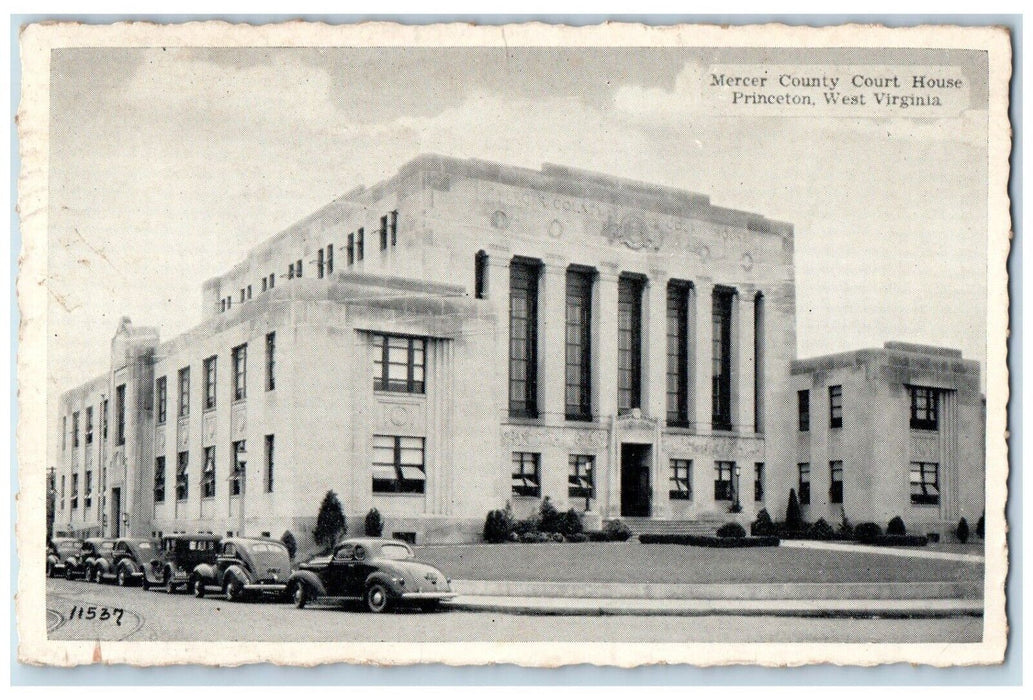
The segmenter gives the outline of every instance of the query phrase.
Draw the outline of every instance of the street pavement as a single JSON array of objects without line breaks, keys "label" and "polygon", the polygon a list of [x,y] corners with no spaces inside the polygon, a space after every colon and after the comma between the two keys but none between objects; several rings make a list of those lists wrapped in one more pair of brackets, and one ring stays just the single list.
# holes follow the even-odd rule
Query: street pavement
[{"label": "street pavement", "polygon": [[[471,641],[684,642],[855,642],[933,643],[976,642],[982,638],[983,618],[969,614],[917,618],[873,618],[860,611],[858,617],[784,617],[757,611],[750,616],[714,614],[689,617],[630,612],[622,616],[577,613],[530,616],[502,610],[445,610],[430,614],[408,611],[376,616],[356,608],[314,607],[298,610],[289,604],[267,601],[231,604],[218,595],[196,600],[193,596],[54,579],[47,581],[47,623],[51,640],[202,641],[337,641],[448,642]],[[93,620],[81,619],[77,610],[97,605]]]}]

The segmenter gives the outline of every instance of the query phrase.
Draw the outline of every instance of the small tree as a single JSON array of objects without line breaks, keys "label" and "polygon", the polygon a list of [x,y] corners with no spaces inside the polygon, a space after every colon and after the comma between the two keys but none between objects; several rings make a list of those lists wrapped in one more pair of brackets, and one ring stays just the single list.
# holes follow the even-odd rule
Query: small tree
[{"label": "small tree", "polygon": [[960,520],[955,533],[958,539],[962,543],[967,543],[970,535],[970,530],[966,518],[962,517]]},{"label": "small tree", "polygon": [[575,509],[571,508],[561,516],[561,525],[560,532],[565,536],[570,537],[581,533],[583,529],[582,517]]},{"label": "small tree", "polygon": [[297,552],[297,542],[295,537],[290,530],[286,530],[281,536],[280,540],[287,550],[291,559],[293,560]]},{"label": "small tree", "polygon": [[750,530],[753,536],[770,536],[775,534],[775,527],[767,510],[763,507],[757,514],[756,518],[751,524]]},{"label": "small tree", "polygon": [[889,522],[886,529],[887,535],[900,536],[906,535],[906,528],[905,524],[900,516],[894,516]]},{"label": "small tree", "polygon": [[561,515],[552,503],[550,498],[547,495],[540,504],[539,512],[540,530],[547,533],[561,532]]},{"label": "small tree", "polygon": [[787,506],[785,523],[788,530],[793,531],[801,531],[804,527],[804,523],[800,504],[795,489],[791,489],[790,492]]},{"label": "small tree", "polygon": [[380,537],[383,532],[384,524],[380,512],[375,508],[371,508],[365,517],[364,525],[365,535],[372,537]]},{"label": "small tree", "polygon": [[985,513],[980,516],[977,522],[976,529],[976,535],[981,539],[985,539]]},{"label": "small tree", "polygon": [[324,548],[329,549],[335,544],[341,536],[347,533],[346,517],[341,504],[334,490],[328,490],[319,508],[316,525],[313,533],[313,537],[317,544]]}]

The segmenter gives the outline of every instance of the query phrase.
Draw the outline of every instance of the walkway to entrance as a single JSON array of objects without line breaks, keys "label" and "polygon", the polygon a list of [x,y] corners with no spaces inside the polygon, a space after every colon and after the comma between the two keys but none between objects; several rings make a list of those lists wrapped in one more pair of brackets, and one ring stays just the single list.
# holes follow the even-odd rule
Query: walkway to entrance
[{"label": "walkway to entrance", "polygon": [[978,563],[984,563],[985,557],[980,555],[949,552],[932,551],[916,548],[892,547],[885,547],[811,540],[781,540],[779,547],[784,548],[815,549],[870,553],[901,557],[919,558]]}]

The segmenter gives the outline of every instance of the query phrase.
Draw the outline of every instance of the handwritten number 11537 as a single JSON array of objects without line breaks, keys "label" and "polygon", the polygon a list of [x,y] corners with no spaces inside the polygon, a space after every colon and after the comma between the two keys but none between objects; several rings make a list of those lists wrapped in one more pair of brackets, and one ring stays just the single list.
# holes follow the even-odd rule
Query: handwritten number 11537
[{"label": "handwritten number 11537", "polygon": [[74,605],[69,616],[69,620],[92,620],[96,619],[102,621],[114,620],[116,625],[120,626],[124,614],[124,610],[119,608],[109,608],[105,606],[94,606],[96,605],[84,606]]}]

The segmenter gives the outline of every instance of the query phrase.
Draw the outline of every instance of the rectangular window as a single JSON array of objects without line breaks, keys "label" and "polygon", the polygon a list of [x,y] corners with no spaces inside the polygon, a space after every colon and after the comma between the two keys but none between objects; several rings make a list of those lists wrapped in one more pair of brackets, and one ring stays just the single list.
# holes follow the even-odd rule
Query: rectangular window
[{"label": "rectangular window", "polygon": [[755,463],[754,494],[754,502],[761,502],[764,500],[765,484],[765,468],[764,463]]},{"label": "rectangular window", "polygon": [[92,504],[93,472],[88,469],[85,473],[84,504],[84,508],[90,508]]},{"label": "rectangular window", "polygon": [[246,441],[242,440],[233,442],[231,446],[231,470],[232,478],[230,481],[230,496],[239,496],[246,485],[243,483],[246,477],[245,471],[246,465],[241,463],[241,454],[246,451]]},{"label": "rectangular window", "polygon": [[268,278],[268,287],[271,291],[275,286],[275,277],[276,277],[275,273],[270,273],[269,277]]},{"label": "rectangular window", "polygon": [[347,250],[346,248],[347,265],[352,266],[355,261],[355,235],[352,233],[347,236]]},{"label": "rectangular window", "polygon": [[830,477],[829,500],[831,504],[843,504],[843,462],[839,460],[836,461],[830,461]]},{"label": "rectangular window", "polygon": [[216,455],[214,446],[209,446],[204,448],[204,465],[202,475],[202,498],[214,498],[216,491]]},{"label": "rectangular window", "polygon": [[910,481],[911,501],[912,505],[939,505],[940,501],[939,470],[939,464],[926,462],[910,462]]},{"label": "rectangular window", "polygon": [[390,243],[393,248],[397,243],[397,234],[398,212],[396,209],[390,213]]},{"label": "rectangular window", "polygon": [[512,452],[512,495],[520,497],[540,497],[540,453]]},{"label": "rectangular window", "polygon": [[235,401],[246,399],[247,351],[247,345],[243,344],[232,349],[233,381],[233,395]]},{"label": "rectangular window", "polygon": [[78,508],[79,478],[78,474],[72,474],[71,485],[70,509],[74,510]]},{"label": "rectangular window", "polygon": [[155,459],[154,481],[153,490],[154,503],[163,503],[165,499],[165,456],[160,456]]},{"label": "rectangular window", "polygon": [[511,416],[536,418],[538,414],[537,397],[537,378],[538,288],[539,264],[514,260],[510,268],[510,333],[509,376],[509,403]]},{"label": "rectangular window", "polygon": [[288,276],[287,274],[288,279],[293,279],[295,276],[295,270],[294,263],[289,263],[288,268]]},{"label": "rectangular window", "polygon": [[240,292],[240,303],[244,303],[245,299],[245,289],[241,288],[239,294]]},{"label": "rectangular window", "polygon": [[189,415],[190,409],[189,394],[190,396],[190,367],[179,369],[178,377],[179,391],[179,400],[178,413],[179,417],[184,417]]},{"label": "rectangular window", "polygon": [[157,422],[161,424],[165,423],[167,419],[167,377],[163,376],[156,379],[156,386]]},{"label": "rectangular window", "polygon": [[246,288],[247,292],[247,298],[249,301],[252,297],[252,285],[248,284]]},{"label": "rectangular window", "polygon": [[72,413],[72,427],[73,433],[72,444],[73,448],[78,448],[80,444],[79,427],[79,412],[77,411]]},{"label": "rectangular window", "polygon": [[262,286],[262,292],[266,292],[268,288],[268,278],[263,277],[261,282]]},{"label": "rectangular window", "polygon": [[829,386],[829,402],[830,428],[842,428],[842,389],[841,385]]},{"label": "rectangular window", "polygon": [[809,390],[800,390],[797,392],[798,398],[798,421],[799,431],[804,432],[809,431],[810,416],[809,403]]},{"label": "rectangular window", "polygon": [[570,454],[568,458],[568,498],[591,499],[595,497],[594,488],[594,455],[580,455]]},{"label": "rectangular window", "polygon": [[374,390],[423,394],[425,389],[424,375],[426,339],[385,335],[373,335],[372,340],[375,354],[374,367]]},{"label": "rectangular window", "polygon": [[93,441],[93,431],[94,427],[93,422],[93,407],[92,406],[85,408],[85,444],[90,445]]},{"label": "rectangular window", "polygon": [[910,415],[910,425],[911,429],[932,430],[938,430],[937,390],[932,388],[913,386],[908,386],[911,402]]},{"label": "rectangular window", "polygon": [[479,251],[475,256],[475,276],[474,287],[476,299],[483,299],[487,297],[487,293],[488,255],[483,251]]},{"label": "rectangular window", "polygon": [[672,500],[692,500],[692,485],[691,480],[692,464],[692,460],[684,459],[670,459],[670,465],[671,471],[669,497]]},{"label": "rectangular window", "polygon": [[266,390],[269,391],[276,389],[275,374],[275,332],[271,332],[266,335],[265,345],[266,351]]},{"label": "rectangular window", "polygon": [[116,387],[115,397],[116,427],[116,444],[120,446],[125,444],[126,438],[126,385],[123,384]]},{"label": "rectangular window", "polygon": [[295,264],[295,271],[296,277],[301,278],[303,277],[302,268],[302,260],[298,259]]},{"label": "rectangular window", "polygon": [[799,503],[802,505],[810,505],[810,467],[809,463],[798,463],[798,483]]},{"label": "rectangular window", "polygon": [[333,244],[328,244],[326,247],[326,257],[325,255],[326,272],[327,276],[333,275],[334,263],[334,248]]},{"label": "rectangular window", "polygon": [[67,448],[67,416],[62,416],[62,451],[65,451]]},{"label": "rectangular window", "polygon": [[374,493],[424,493],[426,477],[424,464],[425,440],[421,437],[409,437],[373,435],[372,489]]},{"label": "rectangular window", "polygon": [[712,421],[714,430],[732,430],[731,409],[731,322],[734,291],[726,289],[715,289],[713,294],[712,317],[713,333],[712,342]]},{"label": "rectangular window", "polygon": [[356,241],[356,260],[361,262],[364,258],[364,228],[360,227],[357,232]]},{"label": "rectangular window", "polygon": [[717,461],[715,465],[716,478],[714,484],[715,488],[714,493],[714,501],[732,501],[734,497],[733,475],[735,463],[727,461]]},{"label": "rectangular window", "polygon": [[321,280],[324,276],[325,264],[325,252],[322,248],[317,251],[317,278]]},{"label": "rectangular window", "polygon": [[641,406],[641,386],[642,352],[641,334],[643,279],[636,277],[621,276],[618,283],[618,413],[626,413]]},{"label": "rectangular window", "polygon": [[108,400],[104,399],[102,403],[101,420],[101,430],[102,440],[106,441],[108,437]]},{"label": "rectangular window", "polygon": [[188,480],[189,452],[178,452],[177,459],[176,486],[176,495],[177,501],[186,501],[189,495]]},{"label": "rectangular window", "polygon": [[203,363],[204,373],[205,402],[204,407],[206,411],[216,407],[217,356],[212,356],[205,359]]},{"label": "rectangular window", "polygon": [[274,435],[265,435],[265,492],[269,493],[273,492],[274,480],[274,452],[275,446],[274,439]]},{"label": "rectangular window", "polygon": [[60,510],[64,510],[65,495],[66,479],[65,475],[61,475],[60,486]]},{"label": "rectangular window", "polygon": [[568,270],[566,276],[566,364],[565,411],[567,420],[591,420],[591,315],[593,272],[578,270]]},{"label": "rectangular window", "polygon": [[688,401],[688,365],[689,359],[688,326],[689,288],[688,284],[671,282],[667,290],[667,342],[666,373],[666,396],[667,424],[674,426],[687,426],[689,422]]},{"label": "rectangular window", "polygon": [[380,235],[380,250],[383,251],[387,249],[388,245],[388,217],[385,215],[381,217],[379,233]]}]

